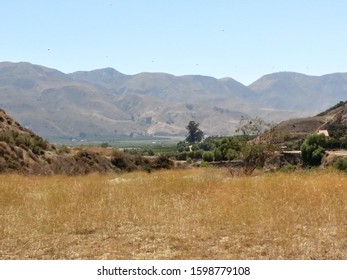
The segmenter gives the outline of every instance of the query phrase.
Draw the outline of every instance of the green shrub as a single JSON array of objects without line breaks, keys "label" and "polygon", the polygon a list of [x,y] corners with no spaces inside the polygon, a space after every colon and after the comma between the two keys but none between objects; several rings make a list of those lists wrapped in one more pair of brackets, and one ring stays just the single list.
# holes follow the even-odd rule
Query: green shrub
[{"label": "green shrub", "polygon": [[233,159],[237,158],[237,152],[234,150],[230,148],[227,150],[226,157],[228,160],[235,160]]},{"label": "green shrub", "polygon": [[285,172],[292,172],[296,170],[297,168],[297,166],[292,164],[286,164],[281,167],[280,171]]},{"label": "green shrub", "polygon": [[202,156],[203,161],[208,162],[212,162],[214,158],[213,153],[211,152],[204,152]]},{"label": "green shrub", "polygon": [[176,159],[179,160],[186,160],[187,156],[187,153],[185,152],[180,152],[182,153],[178,153],[176,156]]},{"label": "green shrub", "polygon": [[211,167],[211,164],[209,162],[203,161],[200,163],[200,167],[207,168],[207,167]]},{"label": "green shrub", "polygon": [[347,171],[347,159],[345,158],[339,157],[334,161],[333,166],[333,167],[337,169],[338,170],[343,171]]},{"label": "green shrub", "polygon": [[326,140],[325,136],[321,134],[319,135],[310,135],[304,142],[301,146],[300,148],[301,150],[303,163],[308,166],[317,166],[321,164],[321,161],[325,154]]},{"label": "green shrub", "polygon": [[13,139],[12,135],[10,133],[6,132],[0,132],[0,141],[7,142],[5,143],[12,144],[14,142]]},{"label": "green shrub", "polygon": [[152,172],[152,168],[150,164],[149,163],[145,163],[143,167],[144,171],[148,172],[146,173],[151,173]]},{"label": "green shrub", "polygon": [[201,150],[197,150],[193,152],[195,153],[194,154],[193,158],[196,159],[202,159],[203,151]]},{"label": "green shrub", "polygon": [[213,153],[214,157],[215,162],[216,161],[220,161],[224,160],[223,154],[222,152],[219,148],[215,148]]}]

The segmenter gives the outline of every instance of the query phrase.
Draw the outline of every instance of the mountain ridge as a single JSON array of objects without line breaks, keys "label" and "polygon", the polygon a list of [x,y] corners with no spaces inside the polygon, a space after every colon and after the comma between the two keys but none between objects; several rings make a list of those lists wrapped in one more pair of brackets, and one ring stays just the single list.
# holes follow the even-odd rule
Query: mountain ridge
[{"label": "mountain ridge", "polygon": [[[79,71],[68,74],[43,66],[23,63],[0,62],[0,106],[24,125],[45,138],[60,137],[70,137],[102,135],[114,136],[127,135],[186,135],[185,127],[190,120],[201,122],[201,127],[208,135],[217,134],[233,134],[241,116],[259,116],[276,122],[294,117],[313,115],[327,108],[347,96],[347,74],[342,73],[319,76],[310,76],[293,72],[286,72],[265,75],[247,87],[234,79],[226,77],[221,79],[200,75],[189,75],[177,76],[165,73],[151,73],[145,72],[132,75],[126,75],[110,67],[88,71]],[[291,76],[299,77],[294,80]]]}]

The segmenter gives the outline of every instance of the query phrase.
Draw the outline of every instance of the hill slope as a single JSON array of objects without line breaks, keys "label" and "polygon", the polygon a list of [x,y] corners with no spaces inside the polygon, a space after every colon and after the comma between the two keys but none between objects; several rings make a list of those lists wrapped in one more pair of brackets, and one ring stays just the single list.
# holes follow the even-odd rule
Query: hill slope
[{"label": "hill slope", "polygon": [[315,116],[311,117],[301,118],[297,118],[284,121],[280,123],[274,127],[275,132],[285,132],[287,140],[292,140],[299,139],[305,137],[310,134],[316,133],[320,130],[329,130],[334,127],[345,126],[347,127],[347,102],[342,102],[342,101],[337,104],[331,108]]},{"label": "hill slope", "polygon": [[14,172],[38,174],[83,174],[91,172],[104,172],[117,169],[113,165],[110,160],[96,153],[86,152],[81,152],[74,154],[65,154],[60,151],[53,145],[31,131],[23,127],[9,116],[0,108],[0,173],[5,172]]}]

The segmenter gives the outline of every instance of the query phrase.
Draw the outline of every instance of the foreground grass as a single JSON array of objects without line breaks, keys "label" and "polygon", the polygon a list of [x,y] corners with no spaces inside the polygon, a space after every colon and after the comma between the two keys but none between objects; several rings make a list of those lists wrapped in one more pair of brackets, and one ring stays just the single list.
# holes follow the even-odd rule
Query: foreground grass
[{"label": "foreground grass", "polygon": [[333,172],[308,172],[264,174],[252,177],[230,177],[224,169],[193,169],[191,170],[161,171],[150,174],[142,173],[100,175],[95,174],[77,177],[55,176],[47,177],[0,175],[0,259],[347,259],[347,175]]}]

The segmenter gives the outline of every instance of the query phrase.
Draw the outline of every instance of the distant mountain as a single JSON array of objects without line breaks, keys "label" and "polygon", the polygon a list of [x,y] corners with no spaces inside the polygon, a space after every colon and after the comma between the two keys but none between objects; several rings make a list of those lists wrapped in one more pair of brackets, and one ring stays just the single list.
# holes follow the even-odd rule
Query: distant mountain
[{"label": "distant mountain", "polygon": [[278,73],[266,75],[261,78],[250,85],[249,88],[259,94],[260,101],[271,107],[287,110],[293,110],[299,112],[303,112],[316,113],[325,109],[338,101],[347,99],[347,73],[339,73],[320,76],[310,76],[302,74],[290,72],[282,72]]},{"label": "distant mountain", "polygon": [[315,114],[342,100],[347,96],[347,74],[334,74],[316,77],[295,73],[279,73],[266,75],[247,87],[231,78],[218,79],[211,77],[196,75],[176,76],[164,73],[141,73],[134,75],[125,75],[111,68],[65,74],[57,70],[28,63],[20,63],[2,62],[0,66],[0,106],[26,127],[47,138],[59,137],[141,135],[151,134],[160,135],[186,135],[185,127],[191,119],[200,122],[202,130],[207,134],[233,134],[241,116],[260,116],[268,120],[279,121],[289,118]]},{"label": "distant mountain", "polygon": [[93,83],[98,84],[110,89],[115,89],[119,88],[122,84],[132,77],[133,76],[123,74],[112,68],[106,68],[102,69],[89,71],[78,71],[70,74],[69,76],[77,80],[82,80],[84,81]]}]

